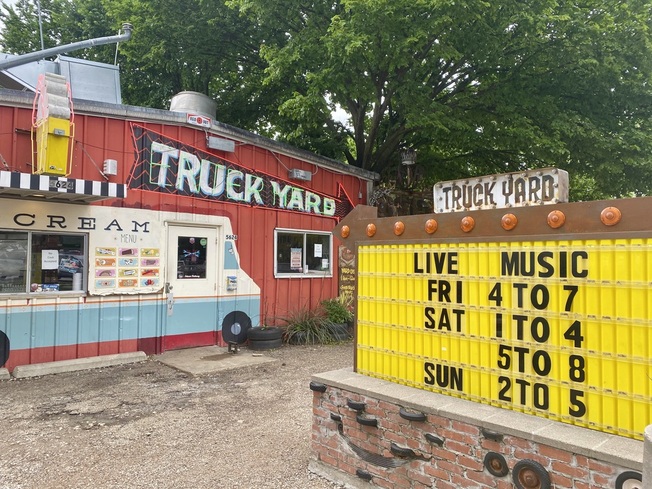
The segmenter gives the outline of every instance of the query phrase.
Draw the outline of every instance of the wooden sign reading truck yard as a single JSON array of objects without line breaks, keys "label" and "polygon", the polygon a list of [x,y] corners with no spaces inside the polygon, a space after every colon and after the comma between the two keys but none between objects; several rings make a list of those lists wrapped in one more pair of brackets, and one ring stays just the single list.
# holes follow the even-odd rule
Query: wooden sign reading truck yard
[{"label": "wooden sign reading truck yard", "polygon": [[470,178],[469,179],[440,182],[434,186],[434,206],[437,213],[536,205],[568,202],[568,175],[566,171],[552,168],[542,169]]}]

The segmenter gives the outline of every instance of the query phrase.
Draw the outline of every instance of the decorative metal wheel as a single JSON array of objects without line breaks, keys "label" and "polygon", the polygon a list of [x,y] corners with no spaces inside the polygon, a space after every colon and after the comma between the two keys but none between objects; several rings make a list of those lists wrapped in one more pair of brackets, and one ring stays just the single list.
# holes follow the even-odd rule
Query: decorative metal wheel
[{"label": "decorative metal wheel", "polygon": [[627,471],[620,474],[617,478],[615,488],[618,489],[643,489],[642,480],[642,476],[640,473],[632,471]]},{"label": "decorative metal wheel", "polygon": [[503,477],[509,473],[509,469],[506,461],[503,455],[495,452],[488,452],[485,456],[484,461],[484,465],[487,470],[493,475],[497,477]]},{"label": "decorative metal wheel", "polygon": [[550,477],[546,469],[536,461],[527,459],[517,462],[513,469],[512,475],[513,481],[518,489],[550,489],[551,486]]}]

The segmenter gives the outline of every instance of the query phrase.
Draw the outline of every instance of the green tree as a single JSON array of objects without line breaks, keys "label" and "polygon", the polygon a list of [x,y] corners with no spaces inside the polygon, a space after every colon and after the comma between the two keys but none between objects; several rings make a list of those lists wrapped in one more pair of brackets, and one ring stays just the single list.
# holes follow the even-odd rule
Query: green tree
[{"label": "green tree", "polygon": [[[419,161],[433,177],[445,173],[446,178],[554,165],[581,176],[592,197],[650,191],[650,158],[652,8],[647,1],[588,0],[582,3],[545,0],[464,1],[438,0],[345,0],[322,2],[267,0],[231,0],[257,23],[285,32],[282,43],[267,43],[261,52],[267,62],[267,83],[283,80],[292,89],[287,91],[275,122],[286,141],[329,155],[342,155],[350,164],[384,173],[396,167],[398,148],[411,145],[420,149]],[[331,117],[336,106],[348,112],[349,124],[340,124]]]},{"label": "green tree", "polygon": [[[122,95],[125,103],[150,107],[167,108],[173,95],[186,90],[201,92],[217,99],[219,120],[253,130],[269,128],[264,113],[269,105],[276,103],[274,90],[261,90],[264,65],[258,51],[263,41],[262,32],[236,11],[225,6],[223,0],[187,0],[182,2],[167,0],[41,0],[41,6],[46,48],[93,38],[116,35],[124,21],[133,25],[131,41],[120,44],[116,57],[116,45],[96,46],[69,54],[73,56],[112,64],[117,57],[121,67]],[[0,18],[7,27],[0,35],[0,48],[7,53],[20,54],[40,50],[38,20],[33,2],[21,0],[14,6],[0,8]]]},{"label": "green tree", "polygon": [[[103,7],[102,0],[40,0],[41,26],[39,28],[39,17],[36,2],[24,0],[20,0],[13,5],[9,5],[4,2],[0,3],[0,20],[6,26],[0,34],[0,50],[12,54],[24,54],[42,50],[40,30],[43,34],[43,48],[45,49],[93,38],[115,35],[120,25],[113,28]],[[104,45],[71,52],[70,54],[80,58],[105,62],[113,62],[115,53],[115,45]]]},{"label": "green tree", "polygon": [[[123,21],[133,23],[133,39],[118,48],[126,103],[165,108],[173,94],[186,89],[206,93],[218,101],[218,119],[381,174],[388,180],[396,176],[399,148],[411,146],[419,150],[418,163],[426,173],[417,181],[424,185],[436,180],[554,165],[570,172],[575,199],[649,193],[652,107],[652,5],[645,0],[587,0],[583,3],[542,0],[465,1],[441,0],[189,0],[42,0],[45,47],[116,33]],[[39,49],[38,23],[33,3],[21,0],[14,6],[0,9],[5,29],[0,35],[0,46],[5,52],[20,53]],[[115,56],[115,46],[105,46],[74,55],[111,63]],[[348,114],[345,122],[334,118],[336,108]]]}]

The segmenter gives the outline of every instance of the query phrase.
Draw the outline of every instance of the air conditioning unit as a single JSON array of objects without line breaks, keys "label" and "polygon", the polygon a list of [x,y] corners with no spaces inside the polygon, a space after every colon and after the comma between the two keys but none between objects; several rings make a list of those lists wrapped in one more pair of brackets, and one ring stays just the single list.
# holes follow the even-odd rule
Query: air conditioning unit
[{"label": "air conditioning unit", "polygon": [[307,171],[299,169],[290,169],[289,172],[289,177],[290,179],[306,181],[311,181],[312,177],[312,173],[309,171]]}]

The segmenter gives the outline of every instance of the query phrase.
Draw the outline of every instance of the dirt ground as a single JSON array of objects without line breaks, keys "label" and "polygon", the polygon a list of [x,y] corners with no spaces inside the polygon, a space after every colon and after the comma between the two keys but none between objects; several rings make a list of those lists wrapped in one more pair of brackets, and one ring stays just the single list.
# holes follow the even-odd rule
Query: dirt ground
[{"label": "dirt ground", "polygon": [[[142,363],[20,380],[0,381],[0,489],[81,488],[107,489],[112,488],[256,488],[331,489],[339,486],[309,472],[312,394],[309,385],[311,374],[352,366],[353,348],[351,343],[326,346],[289,346],[263,353],[278,360],[271,363],[197,376],[188,375],[158,362],[154,357]],[[244,350],[238,354],[252,354]]]}]

